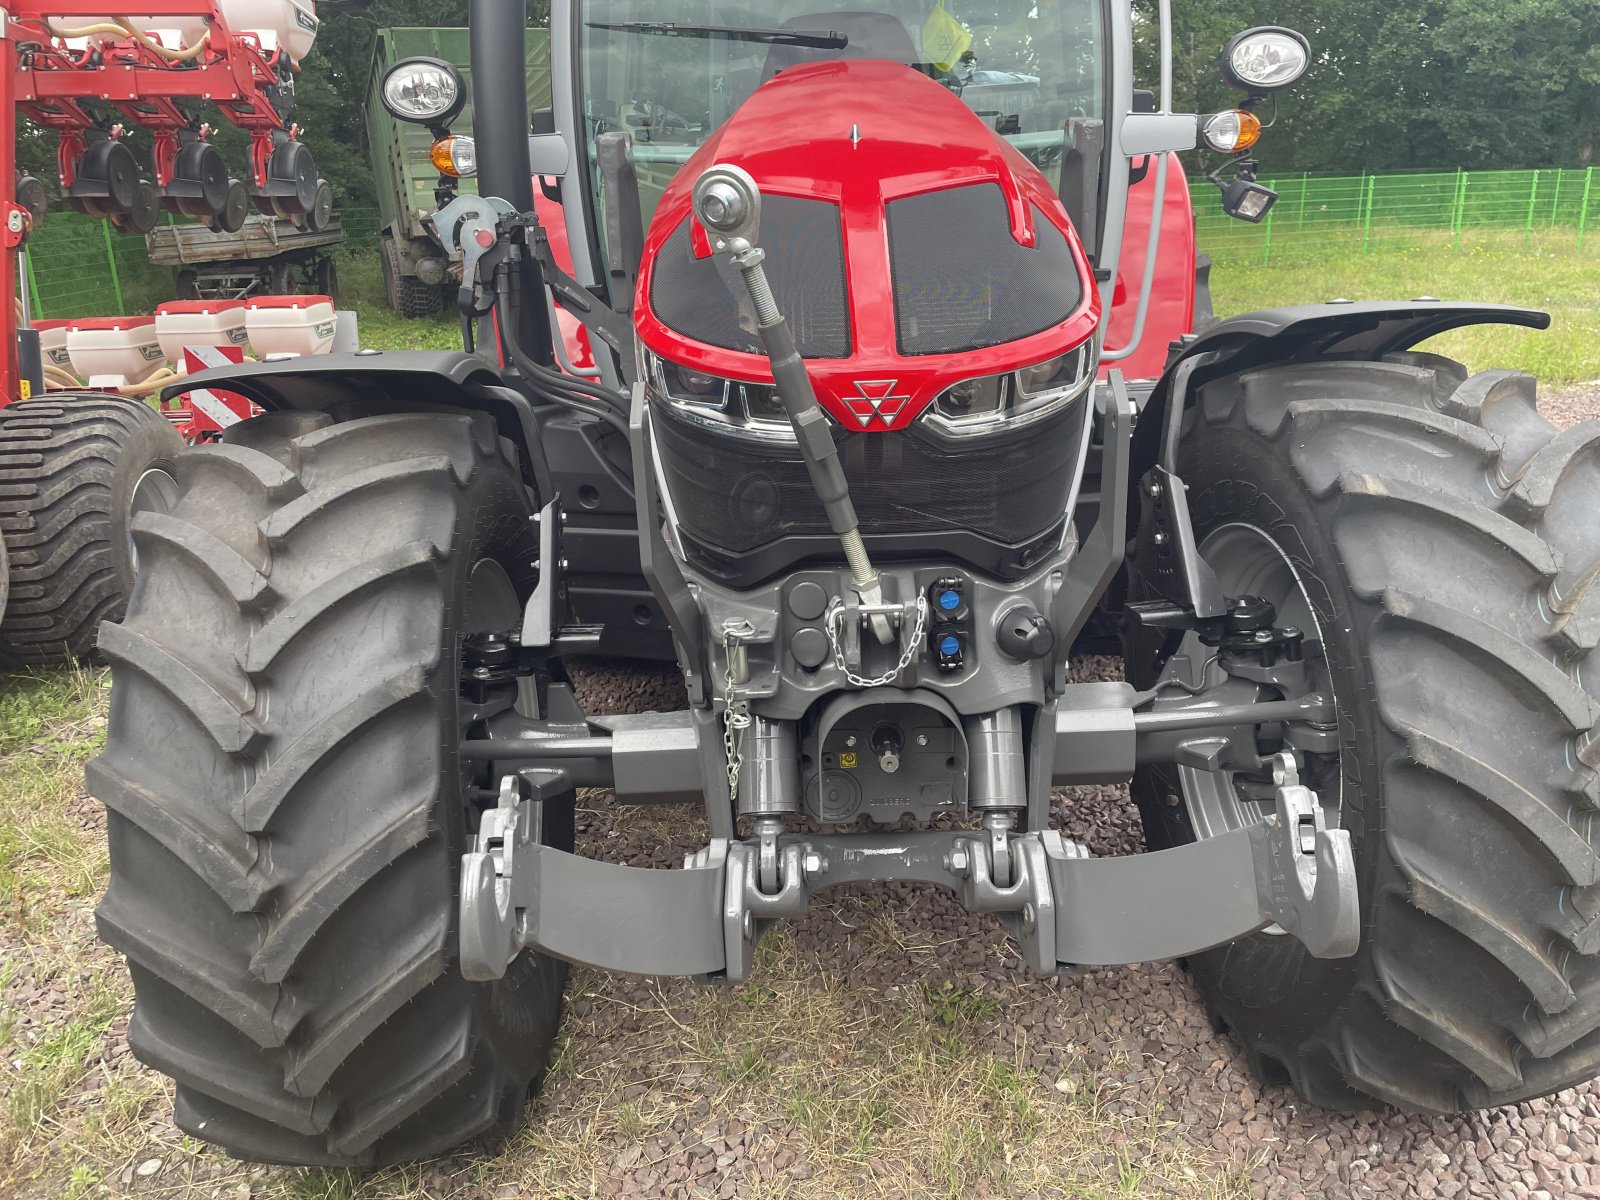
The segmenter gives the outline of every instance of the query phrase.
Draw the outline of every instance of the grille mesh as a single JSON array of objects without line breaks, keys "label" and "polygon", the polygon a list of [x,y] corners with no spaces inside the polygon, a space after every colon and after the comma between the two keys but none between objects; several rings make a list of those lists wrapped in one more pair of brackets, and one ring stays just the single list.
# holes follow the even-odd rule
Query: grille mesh
[{"label": "grille mesh", "polygon": [[961,352],[1011,342],[1060,324],[1082,301],[1081,284],[1065,236],[1035,209],[1036,246],[1024,248],[1012,238],[1005,199],[998,185],[988,182],[891,200],[886,206],[898,345],[902,354],[915,355]]},{"label": "grille mesh", "polygon": [[[810,358],[842,358],[850,354],[850,329],[846,297],[840,214],[837,206],[826,201],[778,196],[763,196],[759,241],[766,251],[765,268],[780,309],[788,319],[801,355]],[[719,254],[702,260],[694,258],[690,236],[691,217],[687,217],[663,244],[654,269],[650,299],[656,317],[679,334],[705,344],[759,355],[763,350],[739,272]]]},{"label": "grille mesh", "polygon": [[[1027,428],[1025,435],[976,440],[958,447],[942,445],[916,429],[887,435],[834,432],[863,535],[965,530],[1008,545],[1018,545],[1053,528],[1063,520],[1077,464],[1086,401],[1081,398],[1057,415]],[[679,524],[695,539],[735,554],[748,552],[783,537],[830,534],[830,526],[796,447],[710,432],[684,422],[657,402],[653,428],[658,438],[663,468]]]}]

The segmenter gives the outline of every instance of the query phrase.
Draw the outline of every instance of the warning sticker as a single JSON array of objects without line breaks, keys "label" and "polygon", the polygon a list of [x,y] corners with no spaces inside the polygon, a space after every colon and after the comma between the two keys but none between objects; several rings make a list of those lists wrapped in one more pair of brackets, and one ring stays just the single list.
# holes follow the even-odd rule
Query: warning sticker
[{"label": "warning sticker", "polygon": [[842,752],[839,756],[839,764],[842,769],[855,769],[857,766],[857,754],[854,752]]}]

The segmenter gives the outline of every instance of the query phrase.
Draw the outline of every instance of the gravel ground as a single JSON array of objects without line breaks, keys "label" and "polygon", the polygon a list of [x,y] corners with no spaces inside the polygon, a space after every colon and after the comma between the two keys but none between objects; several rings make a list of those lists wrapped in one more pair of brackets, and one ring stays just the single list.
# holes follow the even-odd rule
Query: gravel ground
[{"label": "gravel ground", "polygon": [[[1058,981],[1031,977],[1007,944],[995,950],[996,923],[965,912],[951,893],[929,887],[895,885],[865,890],[894,906],[907,935],[959,940],[959,962],[942,964],[969,987],[1001,999],[1005,1025],[1044,1034],[1017,1064],[1059,1080],[1070,1070],[1115,1069],[1123,1086],[1113,1103],[1117,1115],[1159,1111],[1170,1123],[1165,1136],[1249,1165],[1247,1193],[1258,1197],[1600,1197],[1600,1082],[1520,1105],[1452,1119],[1405,1116],[1392,1111],[1350,1116],[1306,1108],[1289,1088],[1257,1086],[1232,1039],[1213,1033],[1195,989],[1177,964],[1161,964],[1094,972]],[[641,1155],[620,1146],[610,1172],[600,1172],[600,1195],[653,1196],[714,1179],[720,1195],[742,1195],[744,1175],[807,1177],[803,1156],[777,1138],[754,1139],[742,1124],[721,1128],[722,1148],[691,1115],[679,1135],[653,1138]],[[1055,825],[1099,855],[1133,854],[1143,849],[1138,817],[1124,787],[1060,789],[1054,804]],[[929,966],[894,955],[862,956],[852,934],[824,908],[795,923],[794,934],[820,959],[845,966],[851,987],[882,993],[905,987]],[[675,703],[678,685],[672,672],[593,665],[580,679],[587,709],[621,705],[642,709]],[[700,827],[684,829],[681,844],[639,846],[630,831],[600,810],[589,812],[578,836],[595,853],[641,865],[665,865],[704,834]],[[1600,381],[1545,390],[1540,406],[1558,426],[1600,417]],[[653,1064],[628,1062],[624,1021],[601,1054],[626,1077],[651,1078]],[[1119,678],[1120,662],[1102,658],[1077,665],[1081,679]],[[643,1010],[663,1001],[663,989],[648,981],[626,988]],[[543,1099],[545,1114],[585,1101],[557,1084]],[[580,1021],[591,998],[579,993],[573,1007]],[[718,1167],[709,1177],[695,1175],[698,1164]],[[572,1050],[580,1059],[596,1051],[578,1043]]]},{"label": "gravel ground", "polygon": [[[71,971],[23,968],[4,980],[18,1046],[58,1031],[94,979],[117,1014],[85,1049],[86,1076],[12,1152],[48,1167],[24,1171],[15,1194],[47,1200],[103,1193],[146,1197],[469,1198],[604,1196],[830,1197],[835,1196],[1538,1197],[1600,1197],[1600,1083],[1548,1099],[1459,1118],[1331,1114],[1302,1106],[1290,1089],[1255,1085],[1234,1042],[1212,1032],[1194,986],[1174,963],[1039,979],[1025,970],[993,919],[967,914],[947,891],[911,884],[831,893],[763,944],[753,982],[735,990],[575,971],[563,1044],[525,1133],[495,1153],[467,1153],[372,1178],[240,1166],[177,1137],[160,1080],[133,1063],[126,1046],[125,982],[111,954],[92,940],[92,887],[63,902],[48,947],[75,955]],[[703,821],[689,809],[620,808],[595,792],[579,808],[579,849],[615,862],[668,867],[705,838]],[[1124,787],[1061,789],[1054,800],[1055,825],[1102,856],[1139,852],[1143,837]],[[683,702],[671,669],[587,662],[574,671],[588,712],[667,709]],[[1547,391],[1543,406],[1561,424],[1600,416],[1600,382]],[[0,957],[24,963],[47,953],[15,923],[0,929]],[[104,826],[100,808],[82,797],[67,807],[68,824],[96,840]],[[1079,662],[1077,678],[1117,678],[1117,659]]]}]

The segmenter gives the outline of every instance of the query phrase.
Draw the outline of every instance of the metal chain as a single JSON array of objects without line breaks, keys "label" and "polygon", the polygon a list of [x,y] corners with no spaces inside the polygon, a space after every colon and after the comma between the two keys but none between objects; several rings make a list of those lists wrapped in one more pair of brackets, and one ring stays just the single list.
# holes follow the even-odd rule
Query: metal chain
[{"label": "metal chain", "polygon": [[744,735],[752,722],[748,701],[734,696],[738,683],[734,667],[735,649],[740,640],[752,631],[746,623],[742,626],[724,626],[723,646],[725,651],[723,735],[730,799],[736,803],[743,760],[742,754]]},{"label": "metal chain", "polygon": [[857,687],[875,687],[890,683],[909,666],[919,650],[926,625],[928,610],[928,601],[926,595],[919,595],[917,602],[917,618],[913,634],[896,665],[885,674],[869,679],[855,674],[845,663],[840,640],[839,619],[844,609],[843,601],[836,596],[826,612],[825,625],[835,664],[848,682]]}]

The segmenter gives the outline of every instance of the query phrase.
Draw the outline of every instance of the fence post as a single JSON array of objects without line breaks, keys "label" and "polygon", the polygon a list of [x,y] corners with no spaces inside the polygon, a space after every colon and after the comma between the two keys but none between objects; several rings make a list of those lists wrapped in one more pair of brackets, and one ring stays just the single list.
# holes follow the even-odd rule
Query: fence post
[{"label": "fence post", "polygon": [[1375,188],[1375,176],[1364,174],[1363,179],[1364,188],[1363,195],[1363,235],[1362,252],[1364,256],[1368,251],[1372,218],[1373,200]]},{"label": "fence post", "polygon": [[109,221],[102,221],[101,225],[107,264],[109,269],[113,291],[116,303],[117,315],[125,315],[123,299],[110,231]]},{"label": "fence post", "polygon": [[1540,171],[1536,169],[1533,173],[1530,189],[1525,229],[1524,249],[1528,249],[1531,243],[1531,231],[1533,226],[1538,190]]},{"label": "fence post", "polygon": [[1464,210],[1468,176],[1466,172],[1458,168],[1458,176],[1454,211],[1452,221],[1454,236],[1454,250],[1459,251],[1461,244],[1461,237],[1464,220]]},{"label": "fence post", "polygon": [[1564,170],[1558,167],[1555,171],[1555,184],[1550,204],[1550,218],[1547,228],[1554,228],[1557,220],[1557,212]]},{"label": "fence post", "polygon": [[1588,209],[1592,187],[1594,169],[1591,165],[1586,171],[1582,199],[1580,205],[1577,240],[1577,249],[1581,251],[1583,245]]},{"label": "fence post", "polygon": [[31,318],[35,320],[43,318],[42,302],[39,291],[37,279],[34,269],[32,253],[27,253],[26,258],[26,267],[28,283],[28,290],[32,309]]},{"label": "fence post", "polygon": [[[1270,263],[1271,241],[1274,205],[1268,209],[1265,218],[1263,253],[1263,264]],[[1265,186],[1272,187],[1271,181]]]},{"label": "fence post", "polygon": [[1304,230],[1307,194],[1308,188],[1309,172],[1303,171],[1301,181],[1297,218],[1297,229]]}]

